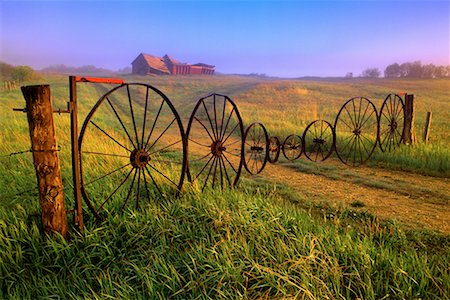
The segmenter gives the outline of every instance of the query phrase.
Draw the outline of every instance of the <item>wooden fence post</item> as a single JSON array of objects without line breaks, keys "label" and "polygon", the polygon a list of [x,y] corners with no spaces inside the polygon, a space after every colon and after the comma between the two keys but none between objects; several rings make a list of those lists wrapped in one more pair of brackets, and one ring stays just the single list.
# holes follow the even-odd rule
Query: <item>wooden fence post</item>
[{"label": "wooden fence post", "polygon": [[26,86],[21,88],[26,102],[26,107],[34,164],[36,172],[40,197],[41,215],[43,227],[45,232],[50,234],[56,232],[60,233],[64,238],[68,239],[69,234],[63,195],[63,189],[59,164],[53,118],[53,111],[49,85],[37,85],[35,86]]},{"label": "wooden fence post", "polygon": [[427,112],[426,120],[423,135],[423,139],[424,143],[428,143],[430,130],[432,116],[432,112]]},{"label": "wooden fence post", "polygon": [[406,144],[415,144],[416,142],[416,134],[414,122],[414,95],[405,94],[405,104],[404,111],[405,115],[404,119],[405,125],[404,123],[403,139],[403,143]]}]

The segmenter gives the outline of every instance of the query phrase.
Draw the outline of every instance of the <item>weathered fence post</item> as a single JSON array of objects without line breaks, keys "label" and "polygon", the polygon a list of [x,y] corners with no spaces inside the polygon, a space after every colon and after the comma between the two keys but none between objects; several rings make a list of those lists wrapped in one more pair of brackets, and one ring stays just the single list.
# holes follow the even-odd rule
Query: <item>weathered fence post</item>
[{"label": "weathered fence post", "polygon": [[403,139],[403,143],[408,144],[415,144],[416,142],[416,134],[414,122],[414,95],[405,94],[405,105],[404,110],[405,116],[404,120],[405,124],[404,123]]},{"label": "weathered fence post", "polygon": [[424,143],[428,143],[430,130],[432,116],[432,112],[427,112],[426,120],[423,135],[423,141]]},{"label": "weathered fence post", "polygon": [[67,239],[69,234],[63,195],[63,189],[59,164],[53,118],[53,111],[49,85],[37,85],[35,86],[26,86],[21,88],[26,102],[26,107],[34,164],[36,172],[40,197],[41,215],[43,227],[45,232],[50,233],[58,232]]}]

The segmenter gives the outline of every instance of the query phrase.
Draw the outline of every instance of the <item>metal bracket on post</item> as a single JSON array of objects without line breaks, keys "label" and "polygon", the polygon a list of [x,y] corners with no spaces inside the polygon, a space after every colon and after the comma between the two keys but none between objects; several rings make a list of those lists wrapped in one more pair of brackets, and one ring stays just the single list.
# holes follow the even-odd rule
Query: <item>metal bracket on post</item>
[{"label": "metal bracket on post", "polygon": [[78,139],[78,125],[77,104],[76,83],[77,81],[75,76],[69,76],[69,86],[70,100],[68,103],[68,111],[70,112],[71,122],[71,133],[72,167],[72,171],[74,191],[74,198],[75,202],[74,213],[74,222],[80,232],[82,232],[84,228],[82,205],[81,192],[81,172]]}]

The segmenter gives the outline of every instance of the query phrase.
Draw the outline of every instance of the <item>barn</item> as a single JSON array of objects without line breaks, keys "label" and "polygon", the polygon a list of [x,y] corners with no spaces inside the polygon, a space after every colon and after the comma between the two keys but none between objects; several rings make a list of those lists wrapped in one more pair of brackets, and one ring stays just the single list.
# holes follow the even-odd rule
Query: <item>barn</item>
[{"label": "barn", "polygon": [[132,63],[132,73],[139,75],[151,75],[149,74],[158,75],[213,75],[215,66],[202,63],[193,64],[189,64],[180,62],[169,56],[167,54],[162,57],[159,57],[148,54],[141,53],[137,57]]}]

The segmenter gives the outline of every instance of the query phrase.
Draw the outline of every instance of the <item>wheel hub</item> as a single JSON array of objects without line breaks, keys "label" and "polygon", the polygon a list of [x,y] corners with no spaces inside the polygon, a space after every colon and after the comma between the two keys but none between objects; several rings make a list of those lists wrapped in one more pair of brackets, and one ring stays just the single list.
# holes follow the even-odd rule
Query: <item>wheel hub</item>
[{"label": "wheel hub", "polygon": [[394,119],[392,119],[389,125],[390,128],[391,126],[391,131],[395,131],[396,127],[397,129],[398,124],[396,120]]},{"label": "wheel hub", "polygon": [[322,144],[322,145],[326,143],[326,141],[324,139],[320,138],[314,138],[313,141],[313,143],[318,144]]},{"label": "wheel hub", "polygon": [[221,141],[216,141],[211,144],[211,152],[215,157],[219,157],[223,154],[221,153],[226,150],[226,147],[224,147]]},{"label": "wheel hub", "polygon": [[359,136],[361,134],[361,130],[359,128],[355,128],[357,129],[353,130],[353,134],[357,136]]},{"label": "wheel hub", "polygon": [[[259,152],[264,150],[264,148],[260,146],[251,146],[250,149],[252,151],[257,151]],[[275,150],[276,152],[276,149]]]},{"label": "wheel hub", "polygon": [[148,153],[145,149],[136,149],[131,153],[130,157],[130,161],[133,167],[142,169],[143,168],[148,164],[151,159],[149,154]]}]

